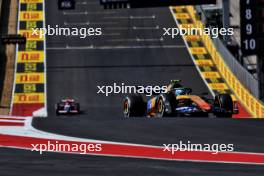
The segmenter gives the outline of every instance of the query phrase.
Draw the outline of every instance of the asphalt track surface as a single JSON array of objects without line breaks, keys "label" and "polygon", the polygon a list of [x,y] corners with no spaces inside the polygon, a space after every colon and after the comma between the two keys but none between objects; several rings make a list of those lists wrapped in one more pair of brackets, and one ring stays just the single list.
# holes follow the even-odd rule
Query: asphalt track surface
[{"label": "asphalt track surface", "polygon": [[[121,175],[132,176],[136,175],[157,176],[169,175],[192,176],[210,176],[215,175],[242,176],[263,175],[263,166],[253,166],[239,165],[221,164],[207,163],[209,164],[200,163],[182,162],[160,161],[156,160],[136,159],[119,158],[86,156],[74,155],[67,155],[55,153],[46,153],[40,156],[39,154],[29,151],[0,148],[1,157],[0,168],[1,169],[0,174],[6,176],[27,176],[32,175],[45,176],[49,175],[56,176],[66,175],[73,176],[77,175],[84,176],[97,175],[95,176],[116,175]],[[24,157],[24,161],[20,159]],[[12,160],[12,164],[8,164],[11,162]]]},{"label": "asphalt track surface", "polygon": [[[51,36],[47,38],[48,113],[49,117],[45,119],[35,119],[33,125],[39,129],[66,135],[111,141],[158,145],[173,143],[177,143],[181,140],[196,143],[224,144],[233,143],[236,151],[264,152],[263,143],[264,126],[263,121],[253,120],[244,120],[204,118],[175,118],[153,119],[142,118],[126,119],[122,117],[121,103],[124,96],[119,94],[107,96],[97,93],[97,86],[119,84],[124,83],[128,85],[166,85],[170,79],[182,79],[185,86],[193,88],[195,93],[200,94],[209,91],[197,71],[180,36],[172,40],[165,37],[161,40],[163,32],[162,27],[175,27],[175,23],[168,8],[124,10],[103,11],[95,0],[86,1],[86,4],[78,3],[75,11],[67,11],[68,15],[58,11],[54,0],[46,0],[46,24],[53,26],[77,25],[79,27],[88,27],[84,23],[90,22],[90,27],[101,27],[104,35],[82,39],[75,37]],[[175,162],[152,160],[103,157],[70,155],[50,153],[41,156],[32,152],[20,150],[1,148],[1,175],[24,175],[111,175],[189,175],[254,176],[263,175],[264,170],[263,166],[255,166],[232,164],[196,163],[188,162]],[[83,112],[80,116],[60,117],[55,116],[54,107],[55,103],[61,99],[67,97],[75,99],[80,102]],[[84,11],[90,12],[85,16]]]}]

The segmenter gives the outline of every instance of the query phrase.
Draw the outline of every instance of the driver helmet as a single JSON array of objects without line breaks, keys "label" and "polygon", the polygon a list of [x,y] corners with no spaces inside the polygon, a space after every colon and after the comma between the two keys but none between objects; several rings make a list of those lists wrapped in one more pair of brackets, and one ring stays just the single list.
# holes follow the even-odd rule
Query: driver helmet
[{"label": "driver helmet", "polygon": [[175,92],[176,95],[183,95],[184,94],[184,90],[182,89],[176,89]]}]

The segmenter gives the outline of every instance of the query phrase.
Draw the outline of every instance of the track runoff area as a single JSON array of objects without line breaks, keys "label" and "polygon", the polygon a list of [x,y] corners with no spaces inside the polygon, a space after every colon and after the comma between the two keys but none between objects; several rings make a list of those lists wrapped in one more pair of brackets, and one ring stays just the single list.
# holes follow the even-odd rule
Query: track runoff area
[{"label": "track runoff area", "polygon": [[[0,122],[1,128],[1,146],[31,150],[33,149],[32,144],[56,143],[101,144],[101,150],[96,152],[87,152],[88,155],[157,159],[159,164],[167,164],[165,160],[223,163],[229,163],[228,167],[239,172],[239,166],[233,163],[256,165],[263,164],[264,160],[258,137],[263,131],[260,122],[234,122],[229,119],[162,119],[150,120],[146,118],[132,120],[123,120],[120,105],[124,95],[119,95],[107,97],[97,94],[97,85],[102,85],[114,82],[145,85],[146,83],[164,85],[171,79],[181,79],[185,85],[194,89],[197,94],[204,92],[215,94],[223,86],[225,91],[229,92],[228,86],[212,63],[208,68],[200,64],[202,59],[209,63],[211,57],[200,39],[190,41],[179,36],[174,39],[160,38],[163,33],[162,27],[174,27],[193,22],[188,17],[188,11],[183,8],[169,8],[103,11],[96,1],[84,1],[76,3],[76,10],[70,11],[57,11],[56,2],[50,0],[26,1],[20,0],[19,31],[23,33],[32,26],[58,25],[63,27],[73,25],[81,27],[88,24],[102,27],[102,31],[106,31],[101,37],[83,40],[79,37],[48,36],[41,39],[32,37],[27,47],[18,50],[17,61],[16,78],[24,74],[22,79],[15,79],[14,97],[23,96],[23,98],[13,98],[13,115],[20,116],[28,116],[39,108],[30,109],[36,105],[42,108],[41,113],[47,109],[49,117],[41,119],[33,119],[29,117],[2,117]],[[206,152],[177,152],[173,155],[164,151],[162,144],[172,143],[182,138],[193,140],[199,143],[225,143],[232,140],[235,146],[239,146],[239,151],[231,152],[220,152],[216,155]],[[63,97],[72,97],[78,100],[85,111],[77,117],[55,117],[54,104]],[[198,172],[207,173],[216,166],[204,164]],[[20,62],[21,51],[33,58],[24,62]],[[56,151],[60,153],[82,153],[78,150]],[[249,116],[241,104],[243,114],[239,117]],[[179,173],[179,169],[167,168],[173,173]],[[23,68],[30,68],[36,71],[29,73]],[[242,136],[241,129],[245,130],[248,137]],[[258,175],[261,169],[257,168],[254,174]],[[208,75],[202,71],[216,72]],[[147,160],[139,160],[143,163],[149,164]],[[63,159],[66,155],[60,155],[59,160]],[[108,160],[102,157],[100,162]],[[26,79],[26,77],[34,77],[34,79]],[[195,168],[201,166],[190,165]],[[113,129],[116,124],[120,126]],[[33,151],[26,155],[32,155]],[[178,128],[177,133],[173,131]],[[218,87],[214,85],[224,85]],[[188,133],[183,133],[187,129]]]}]

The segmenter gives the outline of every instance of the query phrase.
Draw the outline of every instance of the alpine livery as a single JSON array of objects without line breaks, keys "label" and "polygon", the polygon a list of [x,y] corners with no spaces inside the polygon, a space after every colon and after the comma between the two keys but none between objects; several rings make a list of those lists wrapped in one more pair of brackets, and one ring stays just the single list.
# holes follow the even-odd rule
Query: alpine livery
[{"label": "alpine livery", "polygon": [[62,99],[60,102],[55,105],[56,114],[58,115],[65,114],[79,114],[80,112],[80,107],[79,103],[76,103],[74,99]]}]

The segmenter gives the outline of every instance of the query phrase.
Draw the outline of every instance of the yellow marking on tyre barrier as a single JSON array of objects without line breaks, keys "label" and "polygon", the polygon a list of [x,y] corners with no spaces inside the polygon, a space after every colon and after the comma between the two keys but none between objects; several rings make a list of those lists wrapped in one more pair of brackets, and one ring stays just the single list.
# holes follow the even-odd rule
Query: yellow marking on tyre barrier
[{"label": "yellow marking on tyre barrier", "polygon": [[188,35],[184,36],[184,37],[186,41],[200,41],[201,40],[200,36],[196,35]]},{"label": "yellow marking on tyre barrier", "polygon": [[16,76],[16,80],[14,81],[18,84],[25,83],[44,83],[44,74],[42,73],[17,73]]},{"label": "yellow marking on tyre barrier", "polygon": [[177,18],[182,20],[183,19],[190,19],[190,15],[187,13],[177,13],[176,16]]},{"label": "yellow marking on tyre barrier", "polygon": [[202,72],[203,77],[206,78],[220,78],[221,77],[219,73],[217,72]]},{"label": "yellow marking on tyre barrier", "polygon": [[214,66],[214,62],[213,64],[212,60],[204,59],[200,59],[202,60],[195,60],[196,65],[201,66]]},{"label": "yellow marking on tyre barrier", "polygon": [[43,0],[20,0],[20,3],[43,3],[45,1]]},{"label": "yellow marking on tyre barrier", "polygon": [[207,54],[206,48],[204,47],[191,47],[190,50],[192,54]]},{"label": "yellow marking on tyre barrier", "polygon": [[20,51],[19,53],[18,51],[17,59],[18,57],[17,62],[20,63],[27,63],[29,62],[40,63],[44,62],[44,51]]},{"label": "yellow marking on tyre barrier", "polygon": [[180,6],[176,6],[178,7],[173,7],[173,8],[176,12],[181,13],[185,10],[185,8]]},{"label": "yellow marking on tyre barrier", "polygon": [[42,41],[44,40],[44,36],[43,35],[44,31],[42,30],[35,30],[37,31],[29,30],[21,30],[20,29],[19,34],[27,38],[28,41]]},{"label": "yellow marking on tyre barrier", "polygon": [[24,104],[39,103],[44,103],[45,98],[44,93],[16,93],[14,96],[14,103],[20,104]]},{"label": "yellow marking on tyre barrier", "polygon": [[227,90],[228,88],[227,84],[225,83],[208,83],[208,84],[211,88],[213,90]]},{"label": "yellow marking on tyre barrier", "polygon": [[179,24],[179,28],[184,29],[191,29],[195,27],[194,24]]},{"label": "yellow marking on tyre barrier", "polygon": [[20,13],[20,21],[39,21],[43,20],[43,12],[41,11],[23,11],[21,12]]}]

